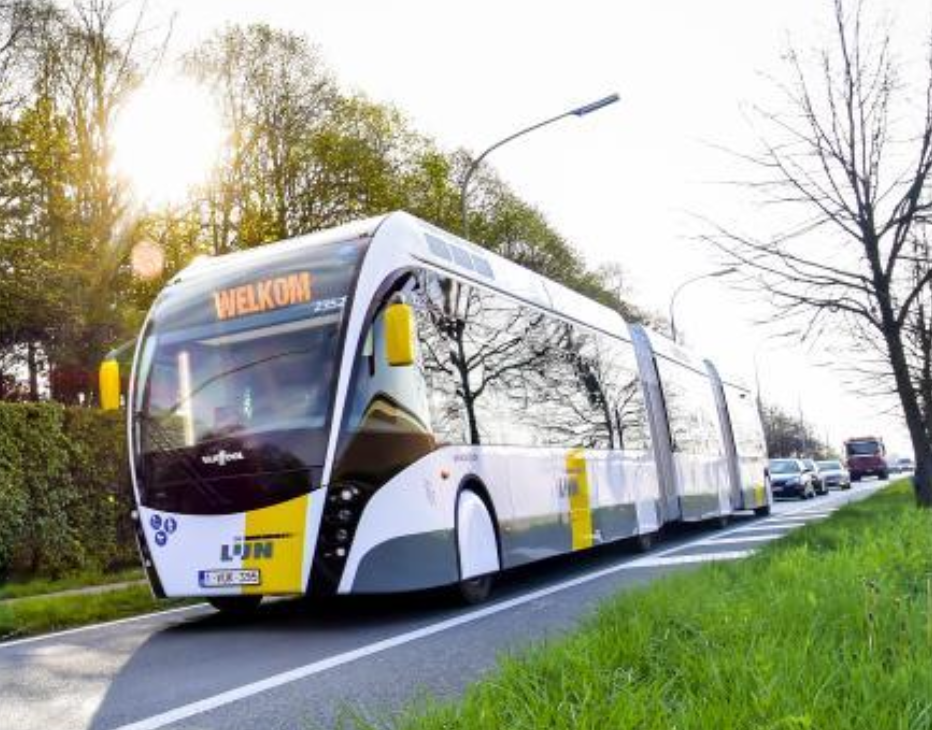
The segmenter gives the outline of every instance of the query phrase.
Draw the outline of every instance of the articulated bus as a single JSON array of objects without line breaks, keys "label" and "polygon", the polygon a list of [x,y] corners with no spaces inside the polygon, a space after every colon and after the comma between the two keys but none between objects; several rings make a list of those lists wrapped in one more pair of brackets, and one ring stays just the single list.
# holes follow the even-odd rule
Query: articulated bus
[{"label": "articulated bus", "polygon": [[[486,598],[495,572],[628,537],[646,547],[665,522],[723,518],[738,509],[770,510],[761,428],[748,389],[721,379],[714,367],[655,332],[628,324],[613,310],[405,213],[395,213],[333,230],[193,263],[173,279],[157,297],[139,337],[126,401],[135,522],[142,558],[156,596],[202,596],[222,610],[247,610],[269,595],[383,593],[455,586],[467,602]],[[107,361],[101,371],[102,402],[119,403],[118,367]]]}]

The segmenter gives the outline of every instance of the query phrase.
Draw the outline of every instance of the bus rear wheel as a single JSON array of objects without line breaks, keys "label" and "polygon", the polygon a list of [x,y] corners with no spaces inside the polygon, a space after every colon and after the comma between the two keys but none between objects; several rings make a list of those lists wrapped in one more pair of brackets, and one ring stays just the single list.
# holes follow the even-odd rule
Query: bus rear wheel
[{"label": "bus rear wheel", "polygon": [[208,603],[213,607],[224,615],[239,616],[244,616],[253,613],[259,606],[262,600],[262,596],[254,595],[247,596],[221,596],[208,598]]},{"label": "bus rear wheel", "polygon": [[754,512],[755,516],[760,517],[765,517],[770,515],[772,511],[771,504],[767,504],[756,508],[755,507]]},{"label": "bus rear wheel", "polygon": [[655,533],[641,533],[636,536],[635,541],[635,549],[640,553],[647,553],[654,547],[655,541]]}]

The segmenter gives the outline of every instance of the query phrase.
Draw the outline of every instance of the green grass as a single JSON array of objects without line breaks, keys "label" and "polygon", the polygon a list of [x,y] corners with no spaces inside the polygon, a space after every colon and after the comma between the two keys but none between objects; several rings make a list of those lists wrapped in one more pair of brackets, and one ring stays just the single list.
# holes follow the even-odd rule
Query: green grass
[{"label": "green grass", "polygon": [[153,599],[148,585],[136,585],[103,593],[62,596],[36,596],[10,602],[0,602],[0,641],[122,618],[139,614],[168,609],[186,603],[185,601],[169,601]]},{"label": "green grass", "polygon": [[58,579],[37,578],[15,578],[6,583],[0,585],[0,601],[54,593],[61,591],[144,579],[144,571],[138,567],[133,567],[114,572],[87,571],[68,575]]},{"label": "green grass", "polygon": [[825,522],[802,529],[747,561],[713,565],[675,575],[611,599],[575,633],[530,650],[522,656],[502,658],[498,670],[471,687],[460,702],[419,704],[392,724],[408,730],[468,728],[677,729],[906,729],[932,728],[932,513],[915,509],[909,489],[901,483],[866,501],[845,508]]}]

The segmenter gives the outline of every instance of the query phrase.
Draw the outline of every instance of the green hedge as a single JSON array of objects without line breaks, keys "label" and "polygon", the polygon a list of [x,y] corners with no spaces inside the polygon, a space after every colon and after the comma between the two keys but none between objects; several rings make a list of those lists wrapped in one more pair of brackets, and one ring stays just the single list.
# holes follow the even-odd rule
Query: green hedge
[{"label": "green hedge", "polygon": [[68,408],[52,403],[24,404],[0,403],[0,576],[21,575],[57,577],[68,572],[83,570],[108,570],[137,561],[129,515],[132,505],[126,465],[124,414],[80,408]]}]

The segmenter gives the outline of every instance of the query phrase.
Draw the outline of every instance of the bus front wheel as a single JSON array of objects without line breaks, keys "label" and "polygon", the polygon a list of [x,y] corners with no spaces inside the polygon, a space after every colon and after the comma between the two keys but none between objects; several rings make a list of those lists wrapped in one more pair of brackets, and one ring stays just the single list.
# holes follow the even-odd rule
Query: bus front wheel
[{"label": "bus front wheel", "polygon": [[459,567],[461,579],[458,585],[459,593],[463,601],[472,605],[486,600],[491,591],[494,573],[498,572],[500,565],[495,525],[485,503],[477,493],[467,488],[460,493],[457,505],[456,526]]},{"label": "bus front wheel", "polygon": [[459,596],[464,603],[471,605],[479,604],[485,601],[491,593],[493,580],[493,575],[486,575],[462,581],[457,585]]},{"label": "bus front wheel", "polygon": [[259,606],[262,600],[262,596],[250,596],[221,596],[208,598],[208,603],[213,607],[224,615],[239,616],[244,616],[253,613]]}]

